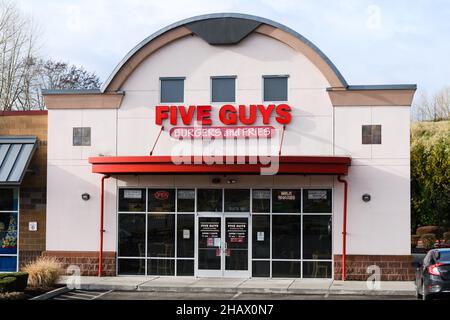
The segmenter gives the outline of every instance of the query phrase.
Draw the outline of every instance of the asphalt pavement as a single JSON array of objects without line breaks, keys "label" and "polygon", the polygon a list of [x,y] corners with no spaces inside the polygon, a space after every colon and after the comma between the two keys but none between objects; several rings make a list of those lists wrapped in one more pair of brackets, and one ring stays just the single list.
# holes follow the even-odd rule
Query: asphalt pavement
[{"label": "asphalt pavement", "polygon": [[377,295],[373,296],[361,295],[306,295],[284,294],[260,294],[238,293],[223,294],[205,293],[180,293],[158,292],[137,292],[111,291],[100,296],[96,300],[416,300],[415,296],[399,296]]}]

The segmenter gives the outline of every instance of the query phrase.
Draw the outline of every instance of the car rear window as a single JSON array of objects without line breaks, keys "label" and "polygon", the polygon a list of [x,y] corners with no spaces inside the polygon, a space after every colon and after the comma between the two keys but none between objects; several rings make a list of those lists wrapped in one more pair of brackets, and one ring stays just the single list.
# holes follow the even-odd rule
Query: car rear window
[{"label": "car rear window", "polygon": [[440,251],[439,254],[437,261],[440,262],[450,262],[450,251]]}]

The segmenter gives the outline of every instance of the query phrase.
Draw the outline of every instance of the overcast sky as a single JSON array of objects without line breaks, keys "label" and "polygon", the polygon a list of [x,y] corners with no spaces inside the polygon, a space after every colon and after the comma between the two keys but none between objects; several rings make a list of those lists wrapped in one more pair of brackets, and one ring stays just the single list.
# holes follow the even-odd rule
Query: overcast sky
[{"label": "overcast sky", "polygon": [[414,83],[419,85],[419,89],[431,92],[450,84],[450,0],[444,0],[249,0],[120,0],[17,0],[20,8],[33,18],[42,31],[41,42],[41,55],[85,66],[88,70],[95,71],[104,81],[127,52],[146,37],[159,29],[179,20],[206,13],[227,12],[247,13],[271,19],[294,29],[318,46],[333,62],[351,85]]}]

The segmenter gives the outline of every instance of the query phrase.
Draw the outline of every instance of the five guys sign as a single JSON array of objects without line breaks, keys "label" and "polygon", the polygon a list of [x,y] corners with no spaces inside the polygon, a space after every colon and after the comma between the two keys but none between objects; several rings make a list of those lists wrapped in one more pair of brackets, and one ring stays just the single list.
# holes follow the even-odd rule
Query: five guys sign
[{"label": "five guys sign", "polygon": [[[275,131],[275,127],[269,126],[271,117],[275,115],[276,122],[282,125],[289,124],[292,119],[290,106],[286,104],[275,105],[271,104],[267,106],[263,105],[239,105],[238,107],[228,104],[222,106],[219,111],[219,122],[226,126],[211,126],[215,123],[211,117],[212,105],[189,106],[187,109],[185,106],[156,106],[155,111],[156,125],[163,125],[165,121],[169,121],[171,126],[175,126],[170,131],[170,135],[174,138],[217,138],[221,139],[226,138],[271,138]],[[183,125],[188,126],[193,122],[197,122],[200,127],[176,127],[179,123],[179,117]],[[259,116],[262,118],[264,126],[253,126]],[[246,126],[235,126],[241,124]],[[226,127],[229,125],[234,127]]]}]

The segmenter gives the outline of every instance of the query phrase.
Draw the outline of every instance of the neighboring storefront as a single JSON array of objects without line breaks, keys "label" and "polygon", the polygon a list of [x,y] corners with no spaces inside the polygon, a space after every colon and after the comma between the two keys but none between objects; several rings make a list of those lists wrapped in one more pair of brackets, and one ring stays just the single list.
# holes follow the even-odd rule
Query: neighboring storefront
[{"label": "neighboring storefront", "polygon": [[15,272],[23,265],[39,256],[45,250],[46,178],[47,159],[46,154],[47,128],[47,111],[14,111],[12,112],[0,112],[0,272]]},{"label": "neighboring storefront", "polygon": [[267,19],[239,14],[214,14],[185,20],[156,32],[131,51],[114,71],[101,90],[61,91],[44,91],[49,120],[46,255],[59,257],[66,265],[77,264],[84,275],[142,275],[218,277],[328,278],[362,280],[368,277],[367,266],[379,265],[384,280],[404,280],[412,278],[409,235],[410,219],[409,132],[411,104],[416,85],[350,86],[329,59],[313,44],[291,29]]}]

